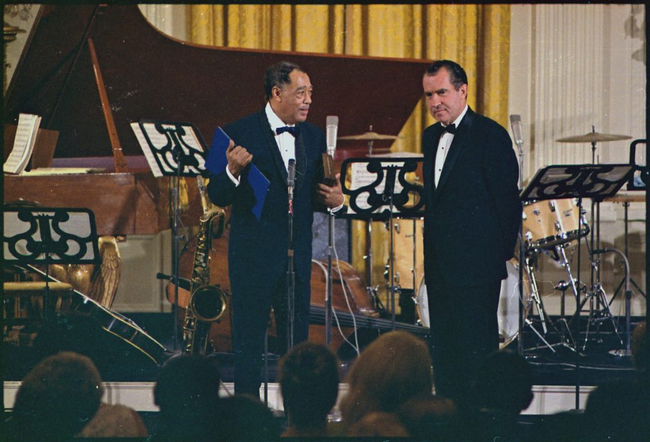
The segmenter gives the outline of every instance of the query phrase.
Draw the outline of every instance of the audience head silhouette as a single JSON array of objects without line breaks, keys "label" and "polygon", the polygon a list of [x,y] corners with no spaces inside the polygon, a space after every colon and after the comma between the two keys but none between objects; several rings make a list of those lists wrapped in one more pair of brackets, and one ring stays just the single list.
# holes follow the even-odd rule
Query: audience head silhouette
[{"label": "audience head silhouette", "polygon": [[269,408],[258,398],[254,396],[246,394],[238,394],[236,395],[222,399],[219,416],[219,430],[212,436],[217,435],[218,440],[225,442],[242,441],[256,441],[277,440],[280,436],[280,427]]},{"label": "audience head silhouette", "polygon": [[394,412],[404,403],[417,396],[430,396],[432,392],[432,375],[430,355],[427,344],[413,334],[403,331],[393,331],[382,335],[364,349],[353,365],[348,375],[349,391],[341,401],[340,407],[345,425],[350,427],[365,415],[373,411],[386,412]]},{"label": "audience head silhouette", "polygon": [[475,389],[477,404],[479,408],[506,412],[518,414],[529,406],[533,398],[532,388],[533,384],[533,376],[532,369],[527,361],[519,354],[506,350],[502,350],[493,353],[486,358],[479,368]]},{"label": "audience head silhouette", "polygon": [[92,360],[87,357],[71,352],[62,352],[46,358],[37,364],[24,378],[16,396],[12,418],[12,427],[16,429],[19,440],[66,440],[71,438],[82,430],[85,425],[92,419],[100,406],[103,390],[100,374]]},{"label": "audience head silhouette", "polygon": [[285,410],[288,420],[287,436],[326,436],[327,415],[336,403],[338,393],[339,381],[337,361],[335,356],[323,345],[309,342],[304,342],[295,346],[280,361],[279,381]]},{"label": "audience head silhouette", "polygon": [[182,437],[190,439],[209,435],[216,430],[216,419],[218,414],[220,379],[220,374],[216,365],[210,360],[201,356],[190,356],[182,355],[171,359],[164,365],[158,377],[154,390],[154,402],[160,409],[160,424],[157,434],[160,439],[164,435],[174,439]]}]

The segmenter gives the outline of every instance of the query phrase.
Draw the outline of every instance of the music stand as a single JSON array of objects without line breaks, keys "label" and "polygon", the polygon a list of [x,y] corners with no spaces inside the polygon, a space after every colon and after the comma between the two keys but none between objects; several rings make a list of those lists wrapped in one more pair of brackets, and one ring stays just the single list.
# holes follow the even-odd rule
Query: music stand
[{"label": "music stand", "polygon": [[[637,150],[637,146],[641,144],[647,144],[645,139],[637,139],[630,144],[630,164],[634,166],[633,172],[628,180],[627,187],[627,191],[646,191],[647,185],[650,180],[650,177],[645,166],[645,158],[641,158],[637,158],[637,152],[642,152],[640,157],[644,157],[646,148]],[[628,239],[629,231],[628,226],[629,220],[628,216],[629,212],[630,200],[623,200],[624,214],[624,254],[628,256]],[[647,298],[646,294],[640,287],[633,278],[630,277],[630,281],[643,297]],[[624,279],[622,279],[614,293],[614,294],[609,304],[613,302],[624,283]]]},{"label": "music stand", "polygon": [[[545,200],[551,199],[578,198],[580,214],[582,211],[582,198],[589,198],[600,201],[605,198],[614,196],[627,181],[632,173],[634,166],[627,164],[586,164],[582,165],[554,165],[543,168],[538,171],[520,195],[522,201]],[[580,301],[580,290],[576,291],[576,310],[574,318],[576,323],[576,336],[579,336],[580,326],[579,321],[582,305]],[[579,397],[580,383],[579,376],[576,376],[576,409],[579,409]],[[580,280],[580,243],[578,239],[578,283]],[[576,352],[576,373],[579,374],[580,365],[578,352]]]},{"label": "music stand", "polygon": [[44,264],[46,269],[45,275],[44,308],[44,322],[50,321],[49,308],[49,264],[98,264],[100,259],[94,213],[88,209],[76,208],[45,208],[25,207],[13,208],[9,207],[3,210],[3,257],[5,262],[20,264]]},{"label": "music stand", "polygon": [[205,143],[196,127],[191,123],[149,120],[145,119],[131,125],[155,178],[170,176],[173,184],[172,210],[173,214],[172,231],[172,280],[174,284],[174,301],[172,306],[174,331],[173,336],[173,349],[178,350],[178,302],[180,249],[179,244],[181,238],[178,232],[180,221],[180,177],[198,177],[207,174],[205,166],[206,154]]},{"label": "music stand", "polygon": [[[634,167],[627,184],[627,191],[646,191],[648,183],[650,179],[646,165],[647,149],[647,143],[645,139],[636,139],[630,145],[630,164]],[[632,291],[625,289],[625,300],[626,348],[623,350],[613,350],[609,353],[618,356],[631,356],[631,301]],[[623,200],[624,214],[624,264],[629,265],[626,261],[628,253],[629,219],[629,212],[630,200]],[[639,292],[645,298],[647,298],[646,294],[628,273],[621,281],[617,287],[610,301],[610,306],[625,283],[631,283]],[[644,145],[645,149],[639,148],[637,151],[637,146],[642,147],[639,145]]]},{"label": "music stand", "polygon": [[[407,174],[416,172],[423,159],[405,154],[402,156],[382,156],[363,158],[354,158],[345,160],[342,165],[341,183],[343,193],[349,196],[348,211],[343,217],[366,220],[388,220],[391,227],[395,216],[406,217],[419,217],[424,216],[424,189],[421,184],[410,181]],[[390,286],[391,320],[392,329],[395,330],[395,294],[394,273],[393,229],[391,229],[389,263],[390,261]],[[348,184],[348,167],[351,171]]]}]

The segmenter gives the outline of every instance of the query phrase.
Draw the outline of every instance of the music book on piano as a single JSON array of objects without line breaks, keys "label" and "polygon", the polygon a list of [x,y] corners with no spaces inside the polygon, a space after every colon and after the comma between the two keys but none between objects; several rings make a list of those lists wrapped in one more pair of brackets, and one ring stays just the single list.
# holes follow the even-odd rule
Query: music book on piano
[{"label": "music book on piano", "polygon": [[41,120],[41,116],[30,114],[24,114],[19,114],[18,125],[12,151],[4,164],[3,169],[4,173],[15,174],[20,174],[24,172],[32,155],[36,141],[37,135]]}]

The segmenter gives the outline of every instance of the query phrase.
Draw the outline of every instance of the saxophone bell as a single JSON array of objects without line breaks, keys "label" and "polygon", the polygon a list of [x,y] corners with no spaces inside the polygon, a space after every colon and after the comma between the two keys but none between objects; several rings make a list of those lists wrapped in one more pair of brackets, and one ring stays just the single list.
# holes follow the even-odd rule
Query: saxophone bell
[{"label": "saxophone bell", "polygon": [[188,308],[190,308],[198,320],[205,322],[214,322],[219,320],[224,314],[226,307],[226,296],[219,288],[213,285],[204,285],[197,288],[192,294],[189,303]]}]

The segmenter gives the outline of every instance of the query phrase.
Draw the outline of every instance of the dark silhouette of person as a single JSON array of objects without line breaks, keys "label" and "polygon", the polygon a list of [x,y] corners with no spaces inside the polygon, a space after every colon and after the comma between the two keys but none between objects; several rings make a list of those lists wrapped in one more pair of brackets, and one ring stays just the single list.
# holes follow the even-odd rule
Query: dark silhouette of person
[{"label": "dark silhouette of person", "polygon": [[12,414],[8,423],[8,436],[9,440],[32,441],[61,441],[71,439],[83,429],[96,413],[100,406],[103,393],[103,388],[100,373],[90,358],[71,352],[62,352],[48,357],[41,361],[24,377],[17,393]]},{"label": "dark silhouette of person", "polygon": [[328,435],[327,426],[327,415],[335,405],[338,395],[339,383],[338,366],[336,358],[324,345],[308,342],[304,342],[292,348],[280,361],[279,381],[283,400],[284,409],[287,416],[288,424],[287,429],[282,435],[288,437],[324,437]]},{"label": "dark silhouette of person", "polygon": [[158,426],[150,440],[188,441],[209,440],[215,438],[219,431],[218,419],[219,413],[219,391],[221,379],[218,367],[208,358],[201,356],[192,356],[182,355],[171,359],[164,365],[157,379],[154,389],[154,402],[160,409]]}]

